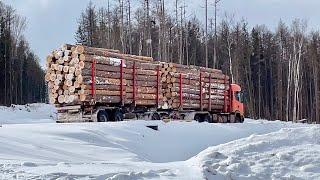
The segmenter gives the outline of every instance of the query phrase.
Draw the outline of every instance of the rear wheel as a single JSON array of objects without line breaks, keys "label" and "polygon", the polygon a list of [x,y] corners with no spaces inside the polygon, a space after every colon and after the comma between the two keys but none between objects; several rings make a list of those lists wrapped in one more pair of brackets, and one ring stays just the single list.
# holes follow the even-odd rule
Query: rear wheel
[{"label": "rear wheel", "polygon": [[100,110],[98,113],[97,117],[97,121],[100,122],[108,122],[109,121],[109,117],[108,113],[104,110]]},{"label": "rear wheel", "polygon": [[114,115],[113,120],[116,121],[123,121],[123,117],[124,117],[122,112],[120,110],[116,110],[114,113]]},{"label": "rear wheel", "polygon": [[207,114],[208,115],[204,115],[204,120],[203,118],[204,122],[212,123],[213,122],[211,116]]},{"label": "rear wheel", "polygon": [[161,118],[159,114],[157,113],[153,113],[151,119],[152,120],[161,120]]},{"label": "rear wheel", "polygon": [[199,122],[202,123],[203,121],[201,117],[201,115],[197,114],[194,116],[194,120]]}]

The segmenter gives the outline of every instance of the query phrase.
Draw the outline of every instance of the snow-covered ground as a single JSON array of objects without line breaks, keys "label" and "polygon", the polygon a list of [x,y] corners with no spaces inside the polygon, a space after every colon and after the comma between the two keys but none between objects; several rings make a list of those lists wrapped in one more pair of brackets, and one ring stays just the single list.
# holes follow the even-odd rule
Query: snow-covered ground
[{"label": "snow-covered ground", "polygon": [[[290,123],[246,120],[245,124],[214,124],[190,122],[181,122],[177,121],[166,123],[159,121],[136,121],[109,123],[54,124],[55,111],[52,106],[40,104],[33,104],[26,108],[22,105],[17,108],[0,108],[0,121],[2,125],[0,129],[0,179],[120,179],[226,179],[320,179],[320,127],[316,125],[306,125]],[[159,125],[159,131],[155,131],[146,127],[148,125]]]},{"label": "snow-covered ground", "polygon": [[30,104],[26,105],[13,105],[10,107],[6,107],[0,106],[0,125],[3,124],[22,124],[41,123],[47,123],[54,122],[53,119],[56,118],[56,111],[53,105],[45,104]]}]

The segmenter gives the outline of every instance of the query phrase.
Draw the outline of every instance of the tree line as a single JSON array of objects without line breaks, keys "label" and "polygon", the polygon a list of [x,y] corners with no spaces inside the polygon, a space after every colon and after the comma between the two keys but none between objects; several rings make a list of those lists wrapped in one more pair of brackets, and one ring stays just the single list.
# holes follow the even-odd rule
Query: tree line
[{"label": "tree line", "polygon": [[215,26],[215,18],[208,18],[205,27],[198,16],[188,16],[184,4],[176,0],[174,9],[169,11],[164,0],[151,1],[147,0],[141,2],[138,7],[133,9],[130,0],[119,0],[112,3],[108,1],[104,7],[97,8],[91,1],[82,13],[78,21],[78,28],[75,34],[76,42],[90,46],[118,49],[125,53],[150,56],[157,60],[192,65],[206,66],[221,69],[231,77],[233,83],[240,84],[245,95],[244,102],[246,106],[246,117],[276,119],[290,121],[295,121],[306,118],[310,121],[320,123],[319,110],[319,87],[320,35],[319,31],[308,31],[306,22],[298,19],[288,25],[281,21],[274,32],[264,25],[256,25],[252,29],[244,19],[236,21],[234,17],[225,14]]},{"label": "tree line", "polygon": [[44,72],[39,64],[39,58],[30,50],[28,43],[24,37],[23,34],[26,27],[26,19],[16,13],[16,10],[0,1],[0,77],[0,105],[23,104],[37,102],[45,102],[46,98],[46,87],[44,79]]}]

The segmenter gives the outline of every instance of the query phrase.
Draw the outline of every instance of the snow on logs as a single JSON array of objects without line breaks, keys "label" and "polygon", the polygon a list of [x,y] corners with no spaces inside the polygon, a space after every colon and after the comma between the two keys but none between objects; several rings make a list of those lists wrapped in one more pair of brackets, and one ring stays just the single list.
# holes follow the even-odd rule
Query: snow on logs
[{"label": "snow on logs", "polygon": [[120,53],[118,50],[88,47],[79,45],[63,45],[62,47],[52,52],[47,58],[47,69],[45,79],[48,84],[50,103],[58,105],[73,104],[80,104],[84,102],[96,102],[112,104],[131,104],[145,106],[156,106],[163,109],[177,109],[181,108],[188,109],[222,109],[224,104],[224,93],[229,87],[229,80],[228,76],[223,75],[220,70],[206,68],[193,66],[187,66],[178,64],[153,61],[152,57],[139,56]]}]

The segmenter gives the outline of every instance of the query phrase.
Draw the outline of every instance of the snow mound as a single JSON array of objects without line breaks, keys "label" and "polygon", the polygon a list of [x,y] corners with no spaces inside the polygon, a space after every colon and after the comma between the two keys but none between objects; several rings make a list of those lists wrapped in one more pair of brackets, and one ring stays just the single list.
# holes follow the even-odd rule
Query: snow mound
[{"label": "snow mound", "polygon": [[[122,122],[57,124],[54,120],[56,113],[53,106],[44,104],[32,104],[23,106],[0,107],[0,152],[0,174],[2,179],[107,179],[111,180],[142,179],[175,179],[179,180],[190,179],[224,180],[229,179],[276,179],[320,179],[320,127],[316,125],[296,124],[277,121],[257,121],[246,119],[244,124],[213,124],[192,122],[174,121],[167,123],[160,121],[126,121]],[[156,125],[160,131],[155,131],[145,126]]]},{"label": "snow mound", "polygon": [[285,128],[275,132],[267,134],[250,136],[250,137],[234,141],[221,145],[211,147],[207,149],[188,161],[190,163],[195,164],[201,167],[203,175],[206,179],[212,179],[216,180],[223,179],[320,179],[320,138],[320,126],[309,126],[311,127],[291,128]]},{"label": "snow mound", "polygon": [[40,123],[48,123],[55,122],[56,116],[56,111],[53,105],[37,103],[33,104],[19,105],[12,105],[9,107],[0,106],[0,125],[3,124],[21,124]]},{"label": "snow mound", "polygon": [[[174,122],[166,123],[159,121],[135,121],[111,123],[93,123],[57,124],[53,123],[33,124],[20,124],[6,125],[0,128],[0,172],[5,172],[5,179],[11,179],[17,175],[26,179],[136,179],[246,179],[272,179],[290,178],[315,179],[319,178],[320,150],[318,137],[320,128],[316,126],[303,125],[290,123],[247,120],[244,124],[214,124],[190,122]],[[146,127],[148,125],[159,125],[159,132]]]}]

